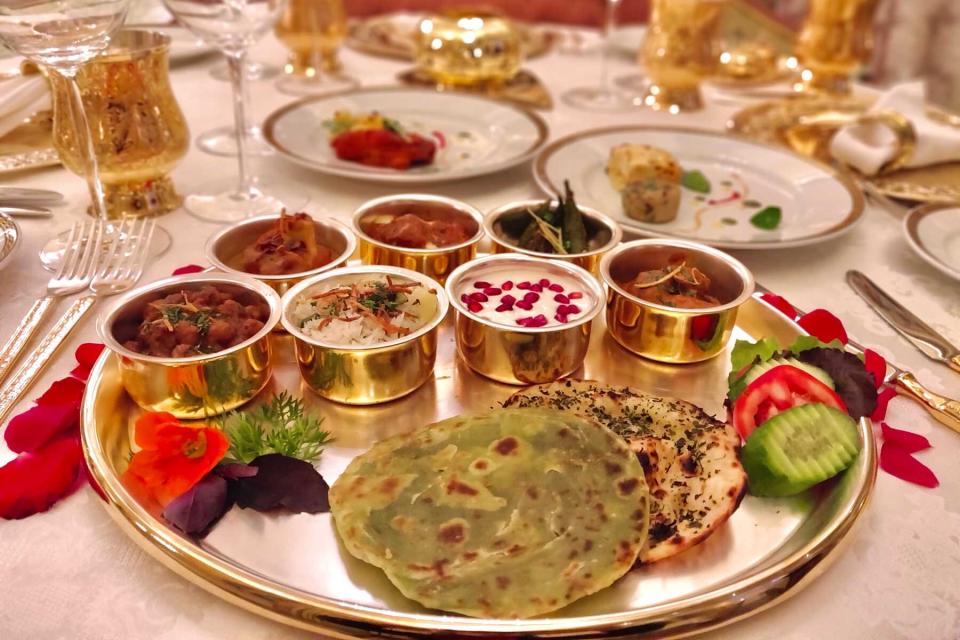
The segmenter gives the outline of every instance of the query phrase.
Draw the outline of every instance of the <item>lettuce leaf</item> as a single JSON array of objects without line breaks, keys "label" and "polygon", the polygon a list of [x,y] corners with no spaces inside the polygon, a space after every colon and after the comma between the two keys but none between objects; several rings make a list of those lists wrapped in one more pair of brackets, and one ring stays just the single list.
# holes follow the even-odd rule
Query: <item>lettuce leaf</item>
[{"label": "lettuce leaf", "polygon": [[744,340],[737,340],[731,353],[732,370],[728,376],[728,385],[727,402],[731,405],[746,387],[746,373],[752,366],[771,359],[777,352],[779,348],[777,341],[771,338],[765,338],[757,342],[752,342]]},{"label": "lettuce leaf", "polygon": [[806,350],[817,348],[823,348],[844,350],[844,346],[837,338],[828,343],[824,343],[814,336],[810,335],[804,335],[798,337],[790,346],[786,351],[796,356]]}]

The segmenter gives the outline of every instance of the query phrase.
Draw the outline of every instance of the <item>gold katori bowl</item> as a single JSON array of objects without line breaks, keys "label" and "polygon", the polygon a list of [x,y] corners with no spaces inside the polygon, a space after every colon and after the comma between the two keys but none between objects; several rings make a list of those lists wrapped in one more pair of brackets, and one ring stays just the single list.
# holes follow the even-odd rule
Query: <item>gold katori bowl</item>
[{"label": "gold katori bowl", "polygon": [[[251,278],[227,274],[204,273],[170,277],[133,290],[117,299],[99,318],[98,331],[106,346],[117,355],[122,384],[132,399],[145,410],[170,413],[179,418],[190,419],[210,417],[233,409],[252,399],[266,386],[272,374],[270,334],[280,317],[280,298],[270,287]],[[261,330],[244,342],[219,352],[182,358],[149,356],[131,350],[123,346],[126,332],[134,331],[141,321],[145,303],[149,299],[183,291],[199,290],[206,285],[213,285],[222,291],[230,291],[249,300],[263,300],[269,307],[271,314]]]},{"label": "gold katori bowl", "polygon": [[[647,239],[624,243],[604,256],[600,264],[601,277],[608,287],[606,318],[608,331],[617,342],[631,352],[657,361],[671,363],[691,363],[708,359],[720,353],[728,342],[734,327],[738,310],[754,291],[753,275],[743,264],[719,250],[693,242],[662,239]],[[710,294],[723,302],[717,306],[694,309],[675,308],[643,300],[628,292],[623,286],[642,271],[662,268],[679,257],[685,259],[688,265],[698,268],[711,279]]]},{"label": "gold katori bowl", "polygon": [[[389,401],[410,394],[425,383],[433,373],[436,359],[438,327],[448,311],[448,301],[442,287],[435,280],[408,269],[380,266],[357,266],[334,270],[303,280],[283,295],[281,321],[284,327],[293,337],[301,376],[305,384],[321,397],[351,405],[370,405]],[[293,316],[297,300],[322,285],[332,287],[349,284],[370,276],[389,276],[413,281],[437,292],[437,306],[434,317],[419,328],[407,335],[384,343],[368,346],[346,346],[325,342],[304,333]]]},{"label": "gold katori bowl", "polygon": [[[458,268],[447,281],[446,288],[450,303],[456,311],[455,329],[457,350],[464,362],[477,373],[500,382],[517,385],[545,383],[570,375],[582,365],[590,340],[592,321],[603,308],[604,292],[597,279],[585,270],[568,262],[540,259],[517,254],[501,254],[482,257]],[[586,296],[577,302],[586,306],[582,315],[568,323],[534,328],[509,325],[478,316],[470,311],[461,297],[469,288],[471,282],[493,278],[492,274],[508,270],[517,282],[537,277],[560,277],[574,282]]]},{"label": "gold katori bowl", "polygon": [[[475,257],[479,243],[484,236],[482,215],[476,208],[457,200],[440,196],[424,194],[400,194],[373,199],[360,206],[353,215],[352,228],[359,239],[360,257],[363,264],[392,266],[413,270],[437,281],[442,285],[453,270]],[[415,212],[422,217],[437,219],[448,219],[454,216],[460,216],[475,230],[472,236],[463,243],[437,248],[417,249],[394,246],[372,238],[367,231],[370,221],[377,216],[398,215]]]},{"label": "gold katori bowl", "polygon": [[247,273],[237,266],[237,261],[245,248],[253,244],[260,235],[274,226],[279,218],[279,213],[244,220],[226,228],[211,237],[205,248],[207,259],[219,270],[226,273],[246,276],[260,281],[274,289],[278,294],[283,295],[290,287],[306,278],[344,266],[355,251],[357,244],[355,236],[346,225],[332,218],[313,218],[318,242],[328,247],[334,256],[329,263],[311,270],[291,274],[269,275]]},{"label": "gold katori bowl", "polygon": [[[486,215],[483,223],[484,229],[491,239],[495,254],[506,253],[518,253],[543,259],[553,259],[571,262],[599,277],[599,260],[608,251],[619,244],[622,238],[622,229],[614,220],[596,210],[581,205],[577,205],[584,218],[584,224],[587,230],[589,250],[574,254],[562,255],[543,253],[521,248],[517,245],[524,220],[530,219],[527,209],[536,210],[543,204],[543,200],[525,200],[504,205],[493,210]],[[556,204],[555,200],[550,204]]]}]

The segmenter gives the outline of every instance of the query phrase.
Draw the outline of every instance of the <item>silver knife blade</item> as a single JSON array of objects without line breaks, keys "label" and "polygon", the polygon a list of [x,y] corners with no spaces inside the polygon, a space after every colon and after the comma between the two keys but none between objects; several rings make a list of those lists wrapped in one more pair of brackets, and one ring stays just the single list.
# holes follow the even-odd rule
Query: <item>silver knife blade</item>
[{"label": "silver knife blade", "polygon": [[50,217],[54,214],[48,209],[37,207],[25,207],[5,206],[4,204],[0,204],[0,211],[12,217],[32,217],[36,218],[45,217]]},{"label": "silver knife blade", "polygon": [[849,270],[846,274],[846,281],[862,299],[886,322],[925,355],[931,359],[946,364],[960,372],[960,350],[935,330],[885,292],[864,274],[856,270]]},{"label": "silver knife blade", "polygon": [[26,188],[0,187],[0,202],[7,202],[45,204],[55,204],[62,203],[64,199],[64,195],[56,191],[41,189]]}]

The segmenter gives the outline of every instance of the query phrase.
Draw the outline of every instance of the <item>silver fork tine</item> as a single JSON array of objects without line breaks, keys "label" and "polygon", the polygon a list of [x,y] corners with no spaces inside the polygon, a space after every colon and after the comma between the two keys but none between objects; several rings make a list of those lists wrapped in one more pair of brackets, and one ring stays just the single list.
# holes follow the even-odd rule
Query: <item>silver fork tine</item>
[{"label": "silver fork tine", "polygon": [[56,278],[63,278],[68,274],[73,277],[82,252],[69,250],[76,244],[83,241],[87,234],[88,222],[77,222],[71,227],[68,238],[65,245],[63,259],[61,260]]},{"label": "silver fork tine", "polygon": [[156,222],[150,218],[142,225],[146,228],[141,231],[140,240],[134,260],[125,276],[127,278],[132,278],[138,280],[143,271],[152,241],[152,237],[156,228]]}]

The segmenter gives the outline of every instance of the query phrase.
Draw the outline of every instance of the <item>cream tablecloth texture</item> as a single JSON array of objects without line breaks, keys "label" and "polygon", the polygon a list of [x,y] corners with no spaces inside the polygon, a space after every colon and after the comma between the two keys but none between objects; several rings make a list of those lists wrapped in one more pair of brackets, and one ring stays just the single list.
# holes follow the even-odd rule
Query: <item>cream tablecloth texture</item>
[{"label": "cream tablecloth texture", "polygon": [[[245,612],[188,583],[147,556],[112,523],[93,491],[85,488],[47,513],[20,521],[0,522],[0,637],[7,639],[134,640],[234,639],[257,640],[313,637]],[[928,436],[934,447],[918,456],[938,473],[942,485],[935,490],[921,489],[880,472],[874,498],[845,552],[830,569],[794,598],[746,621],[713,633],[716,638],[799,640],[960,639],[960,437],[931,420],[917,405],[899,398],[892,403],[888,421]],[[915,257],[900,232],[900,220],[878,208],[869,206],[863,221],[852,233],[834,241],[802,249],[738,253],[759,281],[806,309],[824,305],[842,317],[853,336],[909,369],[932,388],[960,398],[960,376],[928,360],[899,338],[850,291],[842,279],[847,268],[860,268],[952,340],[960,344],[960,286]],[[47,277],[35,255],[45,240],[82,216],[87,199],[82,180],[56,167],[26,176],[0,178],[3,185],[59,189],[68,199],[51,220],[21,220],[25,239],[15,259],[0,274],[0,336],[7,336],[42,289]],[[308,210],[345,219],[365,199],[396,192],[395,188],[314,174],[275,157],[258,162],[262,175],[299,188],[311,198]],[[553,138],[591,127],[624,123],[720,128],[737,106],[727,100],[711,99],[703,112],[676,116],[645,111],[623,114],[584,113],[560,105],[545,114]],[[210,78],[210,61],[172,71],[173,87],[194,134],[229,122],[230,86]],[[462,199],[485,211],[506,201],[539,195],[527,164],[499,174],[429,187],[430,191]],[[173,249],[149,264],[144,281],[161,278],[183,263],[202,262],[204,240],[218,228],[179,211],[160,220],[175,237]],[[597,79],[596,60],[555,53],[529,64],[557,96],[563,89]],[[192,148],[173,176],[182,193],[196,191],[210,178],[235,172],[234,159],[212,157]],[[345,71],[359,77],[364,85],[387,85],[404,65],[345,51]],[[92,320],[86,320],[31,396],[73,367],[71,353],[76,344],[96,339]],[[269,81],[251,84],[253,117],[260,119],[291,98],[277,92]],[[272,39],[255,49],[255,58],[280,63],[283,53]],[[634,71],[626,60],[615,62],[615,74]],[[10,453],[0,449],[0,462]]]}]

